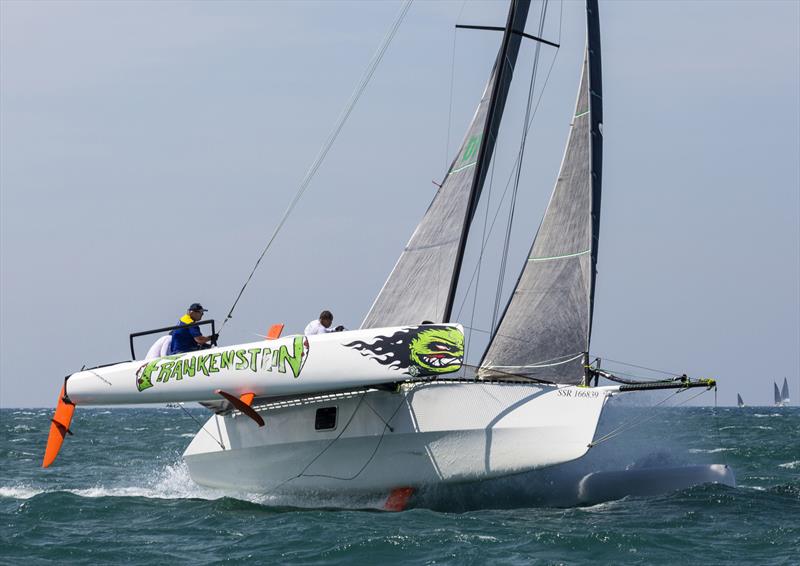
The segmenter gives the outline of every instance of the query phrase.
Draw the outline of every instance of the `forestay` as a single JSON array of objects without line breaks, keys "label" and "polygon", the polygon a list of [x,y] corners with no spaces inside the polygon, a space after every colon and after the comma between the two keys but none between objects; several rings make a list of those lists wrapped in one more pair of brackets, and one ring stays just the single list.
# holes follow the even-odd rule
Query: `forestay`
[{"label": "forestay", "polygon": [[515,374],[558,383],[580,383],[583,379],[591,331],[592,309],[599,226],[602,136],[601,131],[602,116],[599,31],[596,1],[590,0],[588,4],[588,47],[584,61],[576,109],[560,173],[544,217],[515,289],[481,364],[481,375]]},{"label": "forestay", "polygon": [[[448,315],[446,307],[448,296],[458,277],[458,268],[461,242],[469,228],[474,210],[468,210],[471,202],[477,201],[485,178],[508,92],[521,41],[520,34],[507,34],[505,65],[500,65],[504,47],[500,50],[487,85],[465,137],[443,183],[409,241],[362,324],[362,328],[418,324],[423,321],[444,322]],[[524,31],[530,0],[515,0],[509,15],[510,30]],[[494,89],[498,92],[494,104],[493,119],[489,120]]]}]

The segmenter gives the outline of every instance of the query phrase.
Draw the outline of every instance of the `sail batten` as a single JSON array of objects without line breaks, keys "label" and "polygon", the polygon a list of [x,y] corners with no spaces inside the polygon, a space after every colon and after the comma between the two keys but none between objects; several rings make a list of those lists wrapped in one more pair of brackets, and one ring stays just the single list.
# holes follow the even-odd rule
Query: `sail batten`
[{"label": "sail batten", "polygon": [[514,0],[509,11],[508,21],[502,44],[481,99],[465,136],[443,182],[361,325],[364,328],[417,324],[423,321],[444,322],[449,318],[467,233],[474,213],[474,204],[480,195],[488,166],[488,157],[492,154],[522,37],[508,30],[524,30],[530,0]]},{"label": "sail batten", "polygon": [[599,26],[596,0],[588,0],[587,5],[587,46],[581,72],[580,84],[569,135],[559,175],[542,221],[514,290],[481,362],[481,375],[488,376],[500,371],[561,383],[578,383],[583,382],[590,342],[598,244],[602,158],[602,98],[601,94]]}]

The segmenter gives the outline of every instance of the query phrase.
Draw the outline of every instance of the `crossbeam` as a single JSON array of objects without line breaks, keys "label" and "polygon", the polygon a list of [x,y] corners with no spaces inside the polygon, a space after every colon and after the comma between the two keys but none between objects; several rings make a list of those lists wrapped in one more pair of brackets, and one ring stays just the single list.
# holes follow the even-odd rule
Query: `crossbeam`
[{"label": "crossbeam", "polygon": [[[512,30],[513,33],[532,40],[548,45],[558,48],[560,47],[560,45],[550,41],[516,30]],[[491,26],[463,25],[456,25],[455,28],[466,29],[470,29],[494,31],[505,31],[505,27]]]}]

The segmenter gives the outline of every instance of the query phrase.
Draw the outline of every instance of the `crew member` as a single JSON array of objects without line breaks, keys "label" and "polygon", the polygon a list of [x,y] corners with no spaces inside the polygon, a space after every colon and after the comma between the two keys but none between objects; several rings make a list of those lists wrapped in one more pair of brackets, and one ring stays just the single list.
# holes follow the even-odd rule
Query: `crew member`
[{"label": "crew member", "polygon": [[344,327],[340,325],[335,328],[331,328],[333,320],[333,316],[331,312],[327,310],[323,310],[317,320],[313,320],[305,327],[304,334],[308,336],[309,335],[322,334],[326,333],[343,331]]},{"label": "crew member", "polygon": [[187,313],[181,317],[179,323],[181,327],[170,332],[172,338],[169,350],[169,355],[174,354],[193,351],[203,348],[207,348],[216,343],[217,335],[203,336],[200,331],[199,327],[193,324],[200,321],[207,310],[203,308],[201,304],[197,303],[192,303],[187,310]]}]

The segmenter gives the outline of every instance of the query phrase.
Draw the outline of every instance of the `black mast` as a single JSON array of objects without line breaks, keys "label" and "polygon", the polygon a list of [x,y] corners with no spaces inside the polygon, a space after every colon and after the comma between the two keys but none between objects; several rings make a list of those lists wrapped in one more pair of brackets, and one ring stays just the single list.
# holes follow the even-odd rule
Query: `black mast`
[{"label": "black mast", "polygon": [[510,6],[501,46],[497,61],[498,70],[491,93],[487,120],[484,127],[476,163],[477,173],[473,179],[465,220],[460,238],[452,279],[443,314],[443,322],[450,322],[458,282],[470,227],[485,179],[503,112],[522,36],[519,32],[523,33],[531,0],[512,0]]},{"label": "black mast", "polygon": [[587,0],[587,36],[589,91],[589,103],[591,123],[591,190],[592,196],[591,207],[592,229],[591,264],[591,282],[589,300],[589,325],[587,339],[587,351],[591,339],[594,299],[597,270],[600,218],[603,144],[602,133],[603,114],[602,109],[602,86],[600,34],[598,0]]}]

